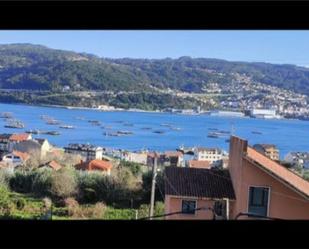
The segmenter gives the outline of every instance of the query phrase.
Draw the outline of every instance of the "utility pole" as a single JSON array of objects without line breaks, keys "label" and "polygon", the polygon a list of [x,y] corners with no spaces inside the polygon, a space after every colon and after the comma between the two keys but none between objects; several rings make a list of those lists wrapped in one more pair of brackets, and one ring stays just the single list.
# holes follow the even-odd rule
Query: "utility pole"
[{"label": "utility pole", "polygon": [[149,215],[149,219],[152,220],[152,218],[154,210],[155,193],[155,188],[157,172],[157,154],[155,151],[154,155],[154,159],[153,172],[152,180],[151,197],[150,204]]}]

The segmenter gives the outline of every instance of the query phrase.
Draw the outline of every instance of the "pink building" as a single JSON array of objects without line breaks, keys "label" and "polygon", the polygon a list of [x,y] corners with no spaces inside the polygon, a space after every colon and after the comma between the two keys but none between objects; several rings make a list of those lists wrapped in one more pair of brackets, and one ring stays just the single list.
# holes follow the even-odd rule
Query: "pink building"
[{"label": "pink building", "polygon": [[[235,219],[252,219],[258,216],[282,219],[309,219],[309,182],[303,179],[286,168],[257,151],[248,145],[247,141],[236,137],[232,136],[230,140],[229,161],[228,173],[220,170],[214,171],[210,169],[179,168],[167,169],[165,186],[166,190],[165,203],[165,213],[170,213],[179,212],[179,214],[167,216],[166,219],[212,219],[214,216],[213,212],[205,209],[209,208],[221,214],[220,218]],[[204,210],[198,210],[200,207]]]}]

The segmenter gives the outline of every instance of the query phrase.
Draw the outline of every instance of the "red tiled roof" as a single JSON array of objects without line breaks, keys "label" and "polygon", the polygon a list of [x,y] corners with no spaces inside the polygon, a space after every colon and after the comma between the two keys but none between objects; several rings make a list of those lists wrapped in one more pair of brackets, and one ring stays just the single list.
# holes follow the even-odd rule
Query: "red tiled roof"
[{"label": "red tiled roof", "polygon": [[14,150],[12,153],[14,155],[19,157],[24,161],[25,161],[30,158],[30,155],[27,153],[22,152]]},{"label": "red tiled roof", "polygon": [[183,156],[183,153],[182,153],[178,151],[166,151],[164,155],[168,157],[179,157]]},{"label": "red tiled roof", "polygon": [[97,170],[106,171],[111,169],[112,168],[112,164],[111,162],[97,159],[87,162],[83,162],[77,165],[76,164],[76,168],[84,170]]},{"label": "red tiled roof", "polygon": [[57,171],[58,170],[62,168],[62,166],[55,161],[54,160],[50,162],[49,161],[48,166],[49,166],[55,170]]},{"label": "red tiled roof", "polygon": [[274,161],[262,154],[252,148],[248,146],[247,151],[247,158],[252,160],[254,161],[261,167],[269,173],[270,173],[276,176],[284,182],[286,183],[299,192],[300,192],[308,198],[309,198],[309,182],[297,175],[292,172],[283,166]]},{"label": "red tiled roof", "polygon": [[12,141],[16,141],[18,142],[28,140],[31,135],[26,133],[22,133],[20,134],[12,134],[9,139]]},{"label": "red tiled roof", "polygon": [[194,168],[210,168],[210,162],[208,161],[192,160],[190,160],[188,161],[189,167]]}]

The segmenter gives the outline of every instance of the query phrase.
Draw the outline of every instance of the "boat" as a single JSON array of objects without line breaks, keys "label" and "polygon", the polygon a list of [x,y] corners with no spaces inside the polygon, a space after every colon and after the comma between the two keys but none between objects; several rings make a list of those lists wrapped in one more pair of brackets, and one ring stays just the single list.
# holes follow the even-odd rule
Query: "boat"
[{"label": "boat", "polygon": [[46,124],[51,125],[58,125],[61,123],[57,120],[53,119],[48,119],[46,123]]},{"label": "boat", "polygon": [[44,132],[44,134],[51,135],[59,135],[61,134],[57,131],[46,131],[48,132]]},{"label": "boat", "polygon": [[143,127],[140,129],[145,130],[151,130],[153,128],[149,127]]},{"label": "boat", "polygon": [[97,120],[89,120],[87,121],[93,125],[98,126],[102,125],[101,124],[101,122]]},{"label": "boat", "polygon": [[178,131],[182,129],[178,127],[177,127],[171,127],[171,131],[172,130]]},{"label": "boat", "polygon": [[1,112],[0,118],[9,119],[13,118],[13,117],[12,113],[8,112],[3,112],[2,114]]},{"label": "boat", "polygon": [[130,131],[129,131],[117,131],[117,134],[124,135],[130,135],[134,133]]},{"label": "boat", "polygon": [[31,134],[42,134],[45,132],[38,130],[29,130],[27,131],[26,132],[26,133]]},{"label": "boat", "polygon": [[71,125],[62,125],[60,126],[59,127],[59,128],[68,129],[74,129],[75,127]]},{"label": "boat", "polygon": [[122,135],[116,132],[104,132],[103,135],[108,136],[114,136],[117,137]]},{"label": "boat", "polygon": [[219,138],[219,135],[216,133],[209,133],[207,136],[207,137],[212,138]]},{"label": "boat", "polygon": [[164,134],[165,132],[161,130],[156,130],[154,131],[153,132],[153,133],[160,134]]},{"label": "boat", "polygon": [[230,134],[230,131],[227,131],[221,130],[217,132],[219,133],[226,134]]},{"label": "boat", "polygon": [[252,131],[252,134],[257,134],[261,135],[262,133],[263,132],[256,131]]},{"label": "boat", "polygon": [[12,121],[5,125],[3,126],[6,128],[10,128],[21,129],[25,127],[23,123],[21,121],[15,120],[16,121]]},{"label": "boat", "polygon": [[161,124],[160,125],[160,126],[169,127],[173,126],[172,125],[168,123],[163,123]]}]

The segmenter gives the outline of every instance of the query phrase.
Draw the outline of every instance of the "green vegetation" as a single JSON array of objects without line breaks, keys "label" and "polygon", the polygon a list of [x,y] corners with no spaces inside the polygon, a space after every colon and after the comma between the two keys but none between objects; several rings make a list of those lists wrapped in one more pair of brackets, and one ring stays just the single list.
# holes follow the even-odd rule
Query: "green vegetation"
[{"label": "green vegetation", "polygon": [[[31,167],[16,170],[14,173],[4,170],[0,170],[0,218],[5,219],[97,219],[137,219],[148,217],[151,183],[151,172],[143,173],[139,164],[121,161],[119,165],[114,167],[110,176],[106,176],[99,172],[91,172],[79,171],[67,166],[57,171],[54,171],[48,168],[39,168]],[[163,183],[161,174],[159,174],[157,180],[158,185],[156,195],[155,215],[163,215],[164,209],[162,194],[162,187]]]},{"label": "green vegetation", "polygon": [[[309,69],[292,65],[277,65],[265,63],[228,62],[223,60],[183,57],[176,59],[114,59],[100,58],[92,55],[52,49],[42,46],[27,44],[0,45],[0,89],[7,89],[24,90],[20,92],[0,92],[0,102],[17,103],[82,106],[91,107],[95,105],[108,104],[121,108],[136,108],[148,110],[153,110],[171,107],[182,109],[190,108],[200,105],[211,108],[211,105],[191,97],[184,98],[167,93],[165,89],[177,90],[195,93],[202,93],[209,83],[217,83],[224,86],[235,80],[234,73],[244,74],[250,77],[255,81],[309,95]],[[96,93],[88,95],[82,94],[89,91]],[[68,91],[63,91],[65,86],[71,87]]]}]

